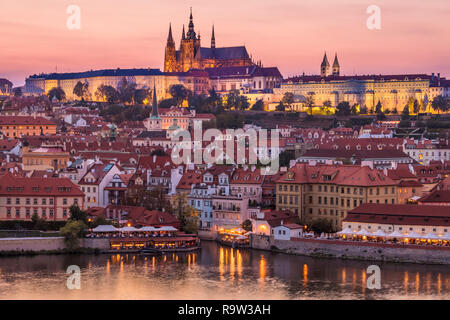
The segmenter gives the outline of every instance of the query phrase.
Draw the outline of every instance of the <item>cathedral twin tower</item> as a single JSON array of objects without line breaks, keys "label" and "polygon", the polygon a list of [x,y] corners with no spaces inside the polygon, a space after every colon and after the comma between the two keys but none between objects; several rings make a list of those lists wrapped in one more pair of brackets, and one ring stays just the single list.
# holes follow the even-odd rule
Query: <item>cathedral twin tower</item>
[{"label": "cathedral twin tower", "polygon": [[173,39],[171,24],[169,27],[169,32],[165,51],[164,72],[186,72],[192,69],[199,69],[238,66],[251,66],[253,63],[246,50],[245,46],[216,48],[215,36],[214,31],[214,26],[212,27],[211,48],[201,47],[201,43],[200,34],[197,35],[194,29],[192,10],[191,11],[189,21],[188,30],[185,34],[184,24],[181,39],[179,50],[176,50],[175,43]]}]

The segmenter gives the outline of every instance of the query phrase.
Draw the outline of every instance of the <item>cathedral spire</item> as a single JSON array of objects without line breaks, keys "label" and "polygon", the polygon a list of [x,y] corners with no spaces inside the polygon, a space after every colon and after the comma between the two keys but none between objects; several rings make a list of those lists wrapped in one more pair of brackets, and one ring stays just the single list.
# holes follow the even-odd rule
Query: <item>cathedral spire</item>
[{"label": "cathedral spire", "polygon": [[216,43],[215,44],[215,39],[214,24],[212,27],[211,45],[211,48],[214,49],[215,49]]},{"label": "cathedral spire", "polygon": [[196,39],[196,34],[194,30],[193,16],[192,13],[192,8],[191,6],[190,13],[190,20],[188,28],[187,37],[187,39]]},{"label": "cathedral spire", "polygon": [[171,22],[169,26],[169,31],[167,43],[170,44],[168,43],[172,43],[174,42],[173,40],[172,33]]},{"label": "cathedral spire", "polygon": [[185,37],[185,27],[183,23],[182,36],[182,40],[183,40],[187,39]]}]

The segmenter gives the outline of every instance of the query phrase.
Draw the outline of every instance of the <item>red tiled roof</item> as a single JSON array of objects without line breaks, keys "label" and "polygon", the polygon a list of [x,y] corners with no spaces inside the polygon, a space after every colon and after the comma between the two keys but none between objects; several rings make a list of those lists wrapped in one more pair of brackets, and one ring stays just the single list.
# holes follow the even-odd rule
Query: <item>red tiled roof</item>
[{"label": "red tiled roof", "polygon": [[[308,164],[298,163],[295,166],[288,170],[288,172],[276,182],[281,183],[323,183],[343,185],[354,186],[387,186],[396,185],[396,183],[391,179],[378,170],[370,168],[366,166],[348,165],[342,165],[338,166],[332,165],[320,165],[312,166]],[[294,173],[291,178],[289,172]]]},{"label": "red tiled roof", "polygon": [[10,195],[31,196],[84,196],[84,193],[80,190],[78,186],[73,183],[67,178],[56,178],[52,177],[46,178],[29,178],[13,176],[11,173],[0,177],[0,195],[6,196]]},{"label": "red tiled roof", "polygon": [[56,125],[57,124],[47,119],[42,117],[20,116],[0,116],[0,125]]},{"label": "red tiled roof", "polygon": [[[442,203],[447,202],[450,206],[450,190],[436,190],[418,200],[419,203]],[[448,211],[450,211],[450,208],[447,208]]]},{"label": "red tiled roof", "polygon": [[450,226],[450,211],[447,206],[417,205],[395,205],[366,203],[348,212],[347,216],[343,221],[348,222],[397,225],[416,225],[439,226]]},{"label": "red tiled roof", "polygon": [[398,185],[400,187],[421,187],[424,185],[419,182],[414,180],[401,180]]},{"label": "red tiled roof", "polygon": [[448,207],[444,206],[411,205],[404,204],[383,204],[367,203],[347,212],[350,214],[359,214],[382,215],[387,215],[397,217],[405,216],[418,217],[444,217],[450,220],[450,211]]}]

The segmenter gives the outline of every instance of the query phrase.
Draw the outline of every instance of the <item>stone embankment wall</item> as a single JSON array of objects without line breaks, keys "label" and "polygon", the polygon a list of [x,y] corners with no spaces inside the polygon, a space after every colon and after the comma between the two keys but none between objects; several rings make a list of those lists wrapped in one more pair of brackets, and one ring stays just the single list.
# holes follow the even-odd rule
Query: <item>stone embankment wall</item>
[{"label": "stone embankment wall", "polygon": [[337,240],[311,239],[297,238],[290,241],[274,240],[273,237],[251,234],[251,244],[252,248],[294,254],[319,257],[381,261],[401,262],[431,264],[450,264],[450,247],[429,246],[425,247],[416,245],[388,244],[381,244],[362,242],[341,241]]},{"label": "stone embankment wall", "polygon": [[109,239],[105,239],[97,238],[99,239],[93,238],[84,238],[82,244],[82,248],[98,249],[101,251],[106,251],[110,250],[110,243]]},{"label": "stone embankment wall", "polygon": [[62,250],[65,248],[64,237],[32,237],[28,238],[0,238],[0,251],[45,251]]},{"label": "stone embankment wall", "polygon": [[198,233],[198,237],[202,240],[215,240],[217,237],[216,233],[212,231],[208,230],[199,230]]},{"label": "stone embankment wall", "polygon": [[[43,251],[63,251],[66,247],[64,241],[64,237],[30,237],[28,238],[0,238],[0,252],[5,251],[13,252],[15,251],[19,252],[24,251],[32,251],[36,252]],[[98,249],[101,251],[107,251],[110,247],[108,239],[82,239],[80,243],[82,248]]]}]

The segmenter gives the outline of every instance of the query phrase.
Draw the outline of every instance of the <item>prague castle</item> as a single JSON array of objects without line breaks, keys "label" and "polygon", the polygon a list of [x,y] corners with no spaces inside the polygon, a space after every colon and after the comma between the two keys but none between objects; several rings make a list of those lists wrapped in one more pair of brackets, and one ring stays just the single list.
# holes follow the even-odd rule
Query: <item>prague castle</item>
[{"label": "prague castle", "polygon": [[194,69],[199,69],[223,67],[252,66],[253,64],[252,60],[249,56],[245,46],[228,47],[216,48],[216,43],[213,25],[212,29],[211,42],[211,47],[201,47],[201,41],[200,34],[197,35],[194,29],[192,10],[191,11],[187,34],[185,31],[184,24],[181,38],[180,49],[176,51],[175,43],[173,39],[171,25],[169,28],[169,32],[165,51],[164,72],[185,72]]}]

